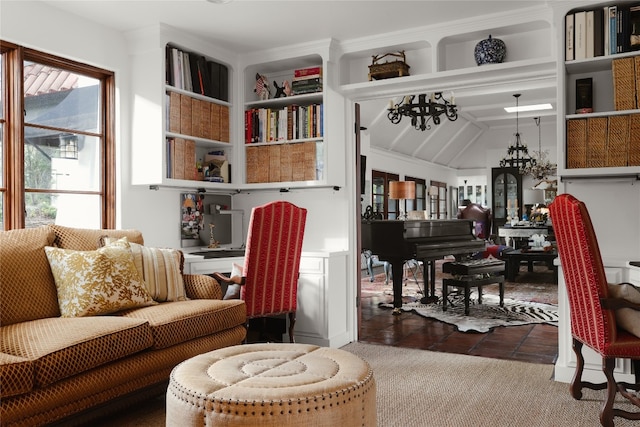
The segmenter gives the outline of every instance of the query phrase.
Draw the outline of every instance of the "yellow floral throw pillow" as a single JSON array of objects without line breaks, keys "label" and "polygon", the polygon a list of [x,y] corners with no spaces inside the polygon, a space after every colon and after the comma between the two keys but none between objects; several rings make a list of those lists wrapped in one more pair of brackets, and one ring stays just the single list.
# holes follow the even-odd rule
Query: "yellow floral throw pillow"
[{"label": "yellow floral throw pillow", "polygon": [[156,304],[150,296],[135,267],[132,254],[130,248],[116,247],[109,247],[101,248],[95,251],[80,251],[50,247],[45,247],[45,251],[51,267],[57,289],[59,305],[62,317],[77,317],[107,314],[131,308]]}]

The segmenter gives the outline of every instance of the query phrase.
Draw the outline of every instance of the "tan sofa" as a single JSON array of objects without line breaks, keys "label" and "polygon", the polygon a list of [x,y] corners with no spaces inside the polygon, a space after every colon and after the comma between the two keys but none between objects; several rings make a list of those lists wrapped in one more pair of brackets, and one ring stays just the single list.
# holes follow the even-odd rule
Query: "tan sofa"
[{"label": "tan sofa", "polygon": [[0,232],[0,425],[5,426],[33,426],[64,422],[83,422],[108,409],[166,391],[170,372],[174,366],[190,357],[216,349],[241,343],[245,337],[246,308],[242,300],[222,300],[220,287],[214,279],[201,275],[182,275],[188,300],[161,303],[106,315],[79,317],[61,317],[55,281],[44,248],[48,246],[87,251],[97,249],[102,236],[119,237],[125,236],[132,242],[143,244],[142,234],[134,230],[90,230],[51,226]]}]

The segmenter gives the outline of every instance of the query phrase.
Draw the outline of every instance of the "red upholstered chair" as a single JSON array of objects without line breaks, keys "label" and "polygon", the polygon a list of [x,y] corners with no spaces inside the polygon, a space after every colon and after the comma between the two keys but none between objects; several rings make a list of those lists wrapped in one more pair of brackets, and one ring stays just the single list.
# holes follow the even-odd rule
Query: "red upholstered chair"
[{"label": "red upholstered chair", "polygon": [[457,217],[459,219],[466,219],[474,221],[474,235],[479,238],[487,240],[491,237],[492,217],[490,209],[482,207],[480,204],[472,203],[465,207],[465,208],[458,212]]},{"label": "red upholstered chair", "polygon": [[[616,299],[611,296],[611,291],[617,285],[608,285],[597,240],[586,205],[567,193],[555,198],[550,207],[550,212],[565,280],[569,304],[573,350],[577,358],[576,370],[570,386],[570,393],[576,399],[582,398],[582,388],[598,390],[606,389],[606,397],[600,412],[600,421],[603,426],[609,427],[614,425],[613,420],[614,416],[636,420],[640,419],[640,413],[621,410],[614,407],[614,400],[618,391],[638,407],[640,400],[628,390],[637,390],[640,376],[640,338],[622,329],[616,319],[616,310],[625,307],[640,309],[639,305],[630,303],[623,299]],[[581,381],[584,364],[582,352],[583,344],[602,355],[602,368],[606,378],[606,383],[596,384]],[[632,360],[635,373],[635,384],[616,382],[613,372],[616,358],[627,358]]]},{"label": "red upholstered chair", "polygon": [[218,273],[212,274],[217,280],[228,283],[241,285],[240,298],[245,301],[248,319],[265,317],[287,313],[290,321],[289,330],[290,341],[294,342],[295,313],[297,308],[297,292],[300,261],[307,210],[285,201],[275,201],[253,208],[250,220],[242,277],[228,277]]}]

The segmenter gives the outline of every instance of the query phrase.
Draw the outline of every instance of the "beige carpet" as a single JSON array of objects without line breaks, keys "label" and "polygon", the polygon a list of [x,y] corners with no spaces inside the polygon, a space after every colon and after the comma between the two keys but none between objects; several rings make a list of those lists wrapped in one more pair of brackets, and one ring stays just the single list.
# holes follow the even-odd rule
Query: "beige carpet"
[{"label": "beige carpet", "polygon": [[[579,402],[570,397],[567,384],[553,381],[553,366],[426,351],[361,343],[352,343],[342,348],[367,360],[373,369],[377,385],[377,411],[378,427],[391,427],[497,427],[534,426],[538,427],[599,426],[598,415],[603,392],[585,390],[583,399]],[[164,425],[164,407],[161,398],[139,406],[128,413],[113,417],[93,426],[143,427]],[[638,426],[637,422],[615,418],[615,427]],[[630,404],[624,404],[625,409],[634,409]]]}]

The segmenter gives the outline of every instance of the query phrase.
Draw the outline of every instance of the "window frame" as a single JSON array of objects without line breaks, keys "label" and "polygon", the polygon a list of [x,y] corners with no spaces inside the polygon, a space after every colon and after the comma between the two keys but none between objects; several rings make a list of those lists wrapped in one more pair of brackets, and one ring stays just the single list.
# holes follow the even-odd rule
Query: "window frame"
[{"label": "window frame", "polygon": [[82,194],[99,195],[101,199],[101,228],[116,228],[116,167],[115,144],[115,73],[107,70],[8,42],[0,40],[0,54],[2,58],[3,105],[4,117],[0,118],[3,124],[2,148],[3,152],[3,179],[0,185],[0,195],[3,199],[2,205],[5,230],[24,228],[26,224],[24,170],[24,78],[23,73],[24,61],[36,62],[98,79],[101,83],[101,122],[100,131],[96,135],[102,139],[100,184],[98,191],[76,191],[31,189],[27,192],[53,194]]}]

